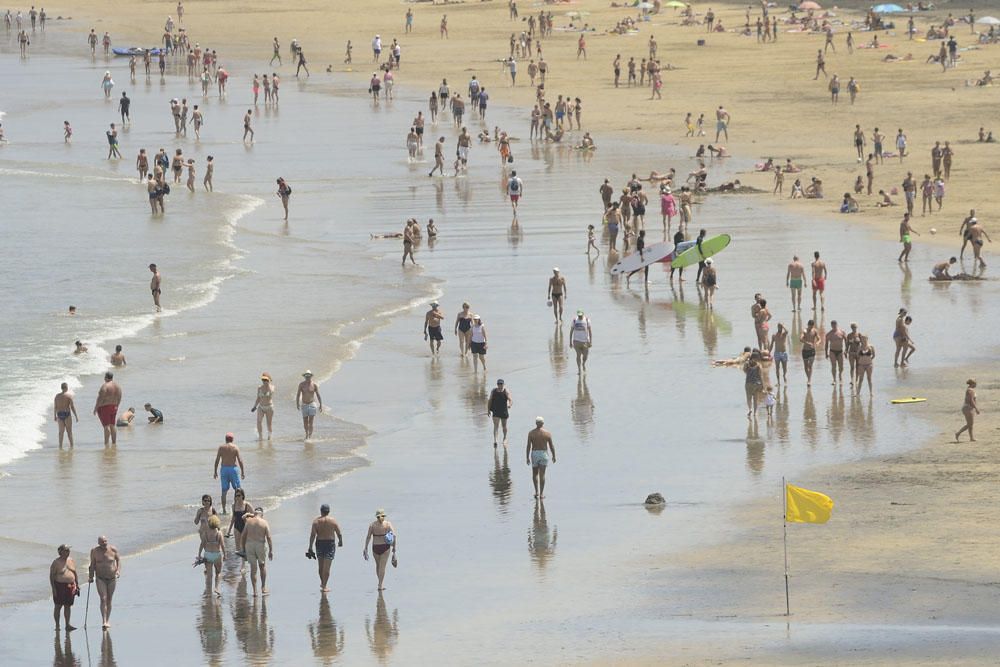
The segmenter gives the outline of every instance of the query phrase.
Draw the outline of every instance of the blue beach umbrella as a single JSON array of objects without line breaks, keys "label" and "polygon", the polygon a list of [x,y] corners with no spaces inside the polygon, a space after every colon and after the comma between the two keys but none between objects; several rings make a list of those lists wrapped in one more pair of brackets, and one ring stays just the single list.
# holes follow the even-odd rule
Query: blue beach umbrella
[{"label": "blue beach umbrella", "polygon": [[906,11],[903,7],[897,4],[881,4],[873,7],[873,12],[881,14],[886,14],[905,13]]}]

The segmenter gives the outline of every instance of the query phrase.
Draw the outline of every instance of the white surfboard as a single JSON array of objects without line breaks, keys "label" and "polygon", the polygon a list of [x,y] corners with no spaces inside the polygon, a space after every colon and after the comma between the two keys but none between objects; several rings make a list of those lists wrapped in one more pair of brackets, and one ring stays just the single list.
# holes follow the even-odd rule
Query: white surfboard
[{"label": "white surfboard", "polygon": [[674,249],[673,244],[668,242],[661,242],[646,246],[640,258],[640,253],[636,252],[623,258],[610,269],[612,276],[637,270],[660,261],[670,256]]}]

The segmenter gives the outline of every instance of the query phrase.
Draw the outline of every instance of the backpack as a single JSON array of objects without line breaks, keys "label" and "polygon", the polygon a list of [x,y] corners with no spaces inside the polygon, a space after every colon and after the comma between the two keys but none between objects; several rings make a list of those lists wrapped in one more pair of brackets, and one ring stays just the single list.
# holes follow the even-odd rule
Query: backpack
[{"label": "backpack", "polygon": [[520,192],[520,184],[516,178],[510,180],[509,188],[511,192],[516,193]]}]

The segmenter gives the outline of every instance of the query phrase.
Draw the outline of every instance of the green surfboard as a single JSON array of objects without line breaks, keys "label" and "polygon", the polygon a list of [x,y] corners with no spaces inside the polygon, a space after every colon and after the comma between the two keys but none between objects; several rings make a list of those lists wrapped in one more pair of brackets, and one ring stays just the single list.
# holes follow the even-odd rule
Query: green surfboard
[{"label": "green surfboard", "polygon": [[702,242],[700,253],[697,245],[688,249],[671,261],[671,268],[676,269],[683,268],[697,263],[720,252],[730,244],[731,238],[727,233],[709,238]]}]

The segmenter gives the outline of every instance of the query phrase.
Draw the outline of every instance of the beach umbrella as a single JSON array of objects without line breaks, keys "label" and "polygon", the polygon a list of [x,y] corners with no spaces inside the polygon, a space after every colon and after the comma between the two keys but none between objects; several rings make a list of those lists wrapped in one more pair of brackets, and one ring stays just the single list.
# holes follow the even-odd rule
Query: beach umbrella
[{"label": "beach umbrella", "polygon": [[651,3],[647,2],[640,2],[635,6],[639,9],[644,10],[654,9],[654,5]]},{"label": "beach umbrella", "polygon": [[873,7],[873,12],[881,14],[886,14],[903,13],[907,11],[901,6],[897,4],[880,4]]},{"label": "beach umbrella", "polygon": [[1000,19],[990,16],[986,16],[977,20],[976,23],[980,24],[991,25],[995,26],[1000,24]]},{"label": "beach umbrella", "polygon": [[801,2],[798,6],[798,10],[817,10],[822,9],[820,5],[812,0],[806,0],[805,2]]},{"label": "beach umbrella", "polygon": [[671,0],[662,6],[669,8],[686,8],[687,4],[678,0]]}]

